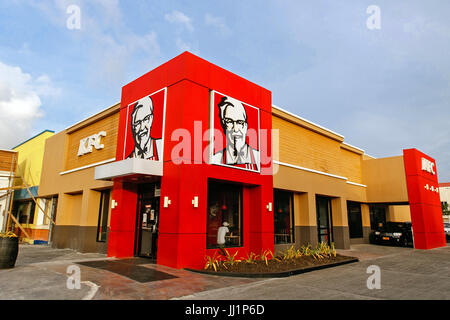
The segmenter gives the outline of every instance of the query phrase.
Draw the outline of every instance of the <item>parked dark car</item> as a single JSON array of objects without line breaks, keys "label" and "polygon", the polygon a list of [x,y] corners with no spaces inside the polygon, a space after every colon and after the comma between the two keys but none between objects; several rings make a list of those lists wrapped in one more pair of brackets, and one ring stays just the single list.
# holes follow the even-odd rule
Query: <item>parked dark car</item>
[{"label": "parked dark car", "polygon": [[444,223],[444,231],[446,236],[446,240],[449,241],[450,241],[450,223]]},{"label": "parked dark car", "polygon": [[402,246],[408,246],[413,247],[413,241],[412,226],[411,222],[404,222],[400,223],[396,222],[387,222],[376,230],[372,231],[369,235],[369,239],[370,243],[375,244],[386,244]]}]

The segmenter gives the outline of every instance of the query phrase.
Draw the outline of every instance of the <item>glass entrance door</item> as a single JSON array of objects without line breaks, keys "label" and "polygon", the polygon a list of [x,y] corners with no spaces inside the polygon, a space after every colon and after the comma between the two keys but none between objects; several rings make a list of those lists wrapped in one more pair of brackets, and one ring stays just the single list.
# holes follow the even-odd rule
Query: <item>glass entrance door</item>
[{"label": "glass entrance door", "polygon": [[333,243],[332,224],[331,207],[331,203],[330,198],[318,196],[316,196],[316,205],[317,219],[318,239],[319,243],[322,242],[326,243],[330,246],[332,241]]},{"label": "glass entrance door", "polygon": [[160,183],[153,183],[151,184],[147,184],[141,185],[139,189],[137,210],[138,208],[137,217],[137,237],[136,256],[145,257],[156,259],[157,255],[157,245],[159,221],[160,195]]}]

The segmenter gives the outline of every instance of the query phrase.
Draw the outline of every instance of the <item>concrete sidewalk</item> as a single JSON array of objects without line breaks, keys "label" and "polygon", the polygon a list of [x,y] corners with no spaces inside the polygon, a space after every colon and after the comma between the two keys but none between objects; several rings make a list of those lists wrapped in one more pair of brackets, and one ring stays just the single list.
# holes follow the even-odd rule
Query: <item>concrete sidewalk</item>
[{"label": "concrete sidewalk", "polygon": [[[121,259],[107,258],[106,255],[92,253],[82,254],[69,249],[54,249],[44,245],[20,245],[19,253],[15,268],[0,270],[0,300],[22,299],[57,300],[92,300],[107,300],[111,299],[136,300],[164,300],[214,289],[245,284],[258,281],[258,279],[235,278],[204,275],[157,265],[146,259]],[[69,289],[67,285],[68,278],[72,273],[69,268],[75,266],[80,269],[81,289]],[[139,276],[146,273],[151,277],[155,274],[157,278],[147,282]],[[91,260],[95,263],[85,263]]]},{"label": "concrete sidewalk", "polygon": [[[0,300],[19,299],[61,299],[70,300],[149,299],[153,300],[182,299],[222,300],[275,299],[289,300],[358,299],[450,299],[450,247],[425,251],[405,248],[369,245],[353,245],[351,250],[339,250],[339,253],[358,257],[360,262],[298,275],[287,278],[269,279],[252,279],[203,275],[156,265],[149,260],[141,259],[113,259],[101,254],[83,254],[67,249],[53,249],[47,246],[20,245],[19,254],[15,269],[0,270]],[[381,268],[381,289],[368,290],[366,283],[368,278],[367,267],[375,264]],[[69,276],[68,267],[79,268],[81,279],[81,289],[68,289],[67,282]]]}]

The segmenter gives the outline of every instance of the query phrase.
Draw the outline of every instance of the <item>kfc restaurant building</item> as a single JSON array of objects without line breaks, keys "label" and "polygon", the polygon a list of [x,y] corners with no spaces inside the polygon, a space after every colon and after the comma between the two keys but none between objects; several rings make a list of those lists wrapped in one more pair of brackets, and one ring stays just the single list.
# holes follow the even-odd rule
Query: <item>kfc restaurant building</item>
[{"label": "kfc restaurant building", "polygon": [[58,204],[55,227],[51,241],[54,247],[75,249],[84,252],[104,252],[113,257],[143,256],[156,259],[157,263],[178,268],[203,268],[206,255],[211,255],[222,246],[244,257],[250,252],[260,253],[264,250],[278,251],[293,245],[316,244],[320,241],[334,242],[337,248],[349,248],[350,244],[368,242],[368,232],[382,221],[413,221],[415,248],[424,249],[445,246],[445,241],[434,160],[415,149],[404,150],[403,156],[378,159],[366,155],[363,150],[345,143],[343,136],[272,105],[271,92],[189,53],[185,52],[123,87],[121,102],[69,127],[47,140],[39,196],[58,196]]}]

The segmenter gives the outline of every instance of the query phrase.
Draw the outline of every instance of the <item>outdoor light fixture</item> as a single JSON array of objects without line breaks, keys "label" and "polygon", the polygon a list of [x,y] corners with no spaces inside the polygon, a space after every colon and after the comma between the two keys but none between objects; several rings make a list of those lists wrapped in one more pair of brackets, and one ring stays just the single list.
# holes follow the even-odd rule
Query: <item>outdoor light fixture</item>
[{"label": "outdoor light fixture", "polygon": [[113,209],[117,206],[117,202],[113,199],[111,203],[111,208]]},{"label": "outdoor light fixture", "polygon": [[168,196],[165,196],[164,199],[164,208],[169,208],[167,207],[171,204],[171,200],[169,200]]},{"label": "outdoor light fixture", "polygon": [[194,208],[198,208],[198,196],[194,196],[194,200],[193,198],[192,203],[194,207]]},{"label": "outdoor light fixture", "polygon": [[270,201],[266,207],[269,212],[272,212],[272,204]]}]

